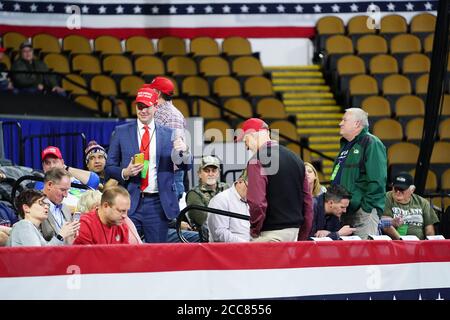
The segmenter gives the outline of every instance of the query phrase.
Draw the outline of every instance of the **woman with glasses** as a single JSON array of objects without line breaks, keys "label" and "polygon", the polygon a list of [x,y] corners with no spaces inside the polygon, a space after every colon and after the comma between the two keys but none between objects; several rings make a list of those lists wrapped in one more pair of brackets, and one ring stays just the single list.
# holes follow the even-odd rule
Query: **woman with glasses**
[{"label": "woman with glasses", "polygon": [[18,214],[22,219],[13,226],[6,246],[35,246],[58,245],[64,245],[65,243],[64,239],[73,237],[79,229],[79,222],[77,221],[65,223],[61,228],[59,233],[56,235],[48,242],[44,239],[39,229],[42,222],[47,219],[49,211],[49,201],[41,191],[29,189],[20,193],[15,202]]}]

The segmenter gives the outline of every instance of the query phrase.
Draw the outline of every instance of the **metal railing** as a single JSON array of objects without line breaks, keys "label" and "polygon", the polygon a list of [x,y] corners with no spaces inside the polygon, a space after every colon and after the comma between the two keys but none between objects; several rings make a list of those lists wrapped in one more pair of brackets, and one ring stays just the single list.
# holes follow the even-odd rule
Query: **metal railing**
[{"label": "metal railing", "polygon": [[[177,234],[180,240],[185,243],[189,243],[183,235],[181,231],[181,222],[184,221],[185,216],[188,211],[192,209],[221,215],[230,217],[249,221],[251,217],[244,215],[240,214],[221,210],[202,206],[196,205],[189,205],[182,210],[177,218],[176,223],[176,228]],[[201,230],[198,231],[201,232]]]}]

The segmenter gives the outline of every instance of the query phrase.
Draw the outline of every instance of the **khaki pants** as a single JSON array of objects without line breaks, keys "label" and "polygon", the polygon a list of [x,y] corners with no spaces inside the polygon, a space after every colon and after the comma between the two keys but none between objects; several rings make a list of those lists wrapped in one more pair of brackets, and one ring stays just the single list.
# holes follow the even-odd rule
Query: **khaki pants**
[{"label": "khaki pants", "polygon": [[347,220],[350,225],[357,229],[356,230],[353,235],[358,235],[362,240],[368,239],[368,235],[378,235],[378,229],[379,217],[375,208],[369,213],[365,212],[360,207],[354,214],[346,218],[350,218],[350,221]]},{"label": "khaki pants", "polygon": [[297,241],[299,230],[299,228],[286,228],[286,229],[263,231],[260,233],[259,237],[251,239],[253,240],[251,241],[258,242],[290,242]]}]

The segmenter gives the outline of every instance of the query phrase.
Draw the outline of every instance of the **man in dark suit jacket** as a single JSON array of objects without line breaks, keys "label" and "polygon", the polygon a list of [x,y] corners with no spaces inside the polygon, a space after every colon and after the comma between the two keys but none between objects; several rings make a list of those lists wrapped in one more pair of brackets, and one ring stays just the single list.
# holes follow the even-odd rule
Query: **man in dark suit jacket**
[{"label": "man in dark suit jacket", "polygon": [[[175,136],[172,129],[155,124],[153,117],[157,103],[157,94],[152,88],[144,87],[138,91],[136,102],[137,121],[117,126],[111,137],[106,166],[105,170],[108,176],[117,180],[127,188],[131,197],[131,204],[129,216],[135,225],[139,233],[144,235],[145,242],[167,242],[168,222],[178,216],[179,212],[178,200],[175,193],[174,174],[174,163],[179,167],[188,170],[191,166],[191,157],[187,146],[181,138]],[[133,160],[135,155],[140,153],[144,154],[144,164]]]}]

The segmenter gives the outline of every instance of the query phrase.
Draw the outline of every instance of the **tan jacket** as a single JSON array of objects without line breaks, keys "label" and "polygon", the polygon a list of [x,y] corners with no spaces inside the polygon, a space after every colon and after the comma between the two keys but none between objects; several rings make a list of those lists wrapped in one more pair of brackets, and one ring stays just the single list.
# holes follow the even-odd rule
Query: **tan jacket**
[{"label": "tan jacket", "polygon": [[[57,224],[53,215],[49,210],[49,214],[47,220],[44,221],[41,225],[41,229],[43,236],[46,241],[50,241],[51,238],[57,234],[56,229],[57,231]],[[70,208],[66,205],[62,203],[62,210],[64,217],[65,222],[69,222],[72,220],[72,216]]]}]

